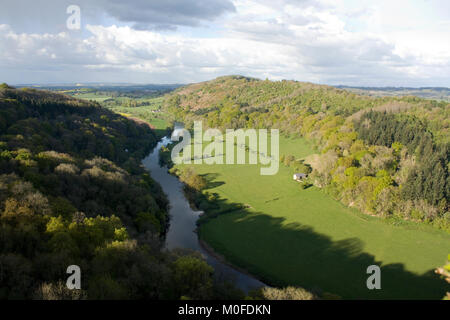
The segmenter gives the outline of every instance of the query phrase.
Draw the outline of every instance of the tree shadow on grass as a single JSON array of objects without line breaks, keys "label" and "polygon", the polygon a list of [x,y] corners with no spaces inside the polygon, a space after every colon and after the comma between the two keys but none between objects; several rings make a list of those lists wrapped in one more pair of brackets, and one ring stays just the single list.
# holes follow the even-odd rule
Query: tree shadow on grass
[{"label": "tree shadow on grass", "polygon": [[[377,261],[370,253],[364,252],[364,244],[359,238],[349,238],[335,242],[326,235],[317,233],[309,226],[296,223],[285,224],[285,218],[275,218],[266,214],[245,209],[242,204],[230,203],[223,199],[217,199],[213,207],[234,208],[236,210],[218,211],[209,215],[208,210],[205,219],[201,222],[210,221],[209,225],[200,228],[200,237],[204,239],[230,262],[248,271],[269,285],[282,286],[292,285],[301,286],[319,293],[328,292],[337,294],[344,298],[357,299],[441,299],[450,287],[431,270],[421,275],[406,270],[404,264],[385,264],[381,261]],[[367,279],[370,275],[365,272],[370,265],[377,265],[381,267],[381,290],[368,290],[366,283]]]},{"label": "tree shadow on grass", "polygon": [[204,178],[207,184],[205,189],[212,189],[216,187],[218,187],[226,183],[222,181],[216,181],[216,180],[220,174],[216,173],[207,173],[205,174],[200,174],[200,176]]}]

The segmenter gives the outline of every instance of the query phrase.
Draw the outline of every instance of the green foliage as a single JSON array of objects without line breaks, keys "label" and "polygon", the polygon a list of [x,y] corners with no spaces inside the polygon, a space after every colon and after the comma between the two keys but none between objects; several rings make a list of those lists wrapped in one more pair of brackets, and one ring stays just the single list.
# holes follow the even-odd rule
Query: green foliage
[{"label": "green foliage", "polygon": [[211,295],[212,285],[211,276],[213,272],[213,268],[204,261],[198,258],[191,256],[185,256],[177,259],[173,264],[174,276],[174,280],[177,286],[176,290],[178,297],[187,296],[193,299],[204,299]]},{"label": "green foliage", "polygon": [[317,298],[313,294],[302,288],[296,287],[289,287],[281,288],[275,288],[265,287],[261,290],[261,294],[264,299],[269,300],[313,300]]},{"label": "green foliage", "polygon": [[426,125],[415,116],[409,116],[375,112],[368,112],[354,125],[359,134],[368,144],[390,146],[398,156],[403,145],[407,147],[409,153],[414,154],[419,160],[409,175],[402,191],[403,198],[407,200],[418,200],[423,199],[427,201],[430,205],[437,206],[440,202],[450,198],[450,189],[447,184],[449,180],[449,173],[447,169],[450,152],[448,145],[436,145],[434,141],[431,133],[427,130]]},{"label": "green foliage", "polygon": [[137,216],[135,220],[137,227],[140,232],[144,232],[148,230],[155,230],[158,232],[162,231],[161,230],[161,226],[159,221],[155,215],[148,212],[142,212],[137,215]]},{"label": "green foliage", "polygon": [[169,169],[173,167],[173,163],[171,157],[171,152],[173,148],[176,144],[170,144],[166,147],[167,146],[162,146],[159,152],[159,162],[160,166],[167,166]]},{"label": "green foliage", "polygon": [[10,89],[12,88],[5,83],[1,83],[3,84],[0,84],[0,89]]},{"label": "green foliage", "polygon": [[187,167],[182,169],[178,175],[181,181],[186,184],[186,186],[193,190],[197,192],[199,192],[205,188],[207,184],[206,180],[201,176],[196,173],[191,167]]},{"label": "green foliage", "polygon": [[[213,295],[211,268],[202,260],[183,260],[183,256],[160,251],[162,240],[168,226],[168,202],[160,187],[140,165],[141,159],[156,145],[157,135],[147,125],[138,123],[106,110],[95,103],[73,99],[67,96],[36,90],[17,90],[2,86],[0,95],[0,299],[177,299],[186,292],[193,297],[206,297]],[[82,290],[69,291],[64,287],[67,266],[77,264],[82,268]],[[194,188],[201,187],[202,180],[193,176],[188,179]]]},{"label": "green foliage", "polygon": [[[447,261],[445,265],[441,267],[436,269],[435,272],[441,276],[446,282],[450,283],[450,254],[448,254]],[[450,292],[447,292],[443,300],[450,300]]]},{"label": "green foliage", "polygon": [[389,147],[395,143],[400,143],[408,148],[413,153],[419,145],[423,145],[432,144],[432,136],[428,131],[425,124],[416,117],[412,116],[399,115],[395,114],[370,111],[364,114],[355,124],[355,129],[358,133],[360,138],[364,139],[368,143],[372,145],[383,145]]}]

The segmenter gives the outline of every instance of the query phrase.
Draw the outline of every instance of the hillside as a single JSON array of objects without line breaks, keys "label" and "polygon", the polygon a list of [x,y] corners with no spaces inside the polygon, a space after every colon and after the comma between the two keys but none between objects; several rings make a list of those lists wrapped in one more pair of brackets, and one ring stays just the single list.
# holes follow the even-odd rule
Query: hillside
[{"label": "hillside", "polygon": [[[0,299],[178,299],[182,296],[205,298],[214,296],[211,268],[195,254],[161,252],[164,235],[168,227],[167,200],[160,187],[141,166],[141,160],[157,144],[156,133],[146,125],[137,123],[101,107],[97,103],[78,100],[65,95],[29,89],[15,89],[3,84],[0,89]],[[81,267],[82,286],[80,290],[68,290],[65,284],[67,277],[66,270],[71,264]]]},{"label": "hillside", "polygon": [[207,127],[228,128],[278,128],[287,136],[302,136],[312,141],[320,153],[309,157],[306,161],[312,168],[311,176],[316,186],[326,189],[335,198],[347,205],[373,215],[428,222],[446,230],[450,229],[449,199],[450,195],[449,157],[450,130],[450,104],[416,97],[383,97],[379,98],[360,95],[332,87],[292,81],[271,82],[238,76],[229,76],[177,89],[165,98],[165,108],[177,120],[184,121],[189,128],[196,119],[201,119]]}]

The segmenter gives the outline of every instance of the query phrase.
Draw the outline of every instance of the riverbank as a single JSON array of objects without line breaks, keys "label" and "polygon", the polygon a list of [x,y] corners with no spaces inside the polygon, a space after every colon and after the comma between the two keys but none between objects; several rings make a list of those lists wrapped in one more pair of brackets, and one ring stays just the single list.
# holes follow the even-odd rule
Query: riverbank
[{"label": "riverbank", "polygon": [[254,278],[269,287],[271,287],[271,286],[267,284],[266,280],[258,277],[257,275],[253,274],[252,274],[246,270],[235,265],[230,262],[223,256],[217,252],[210,246],[204,241],[200,238],[199,239],[199,243],[203,250],[209,254],[211,256],[212,256],[222,263],[237,271],[250,277]]},{"label": "riverbank", "polygon": [[165,243],[165,247],[170,250],[178,248],[188,249],[198,251],[203,255],[208,263],[213,267],[218,278],[222,280],[227,279],[234,280],[237,287],[246,293],[258,287],[264,286],[264,284],[249,274],[242,272],[231,265],[217,258],[213,253],[202,246],[196,232],[197,224],[201,211],[193,210],[186,199],[183,190],[183,183],[175,176],[169,173],[166,167],[159,166],[159,151],[161,147],[170,143],[170,139],[166,137],[160,141],[155,149],[143,161],[144,166],[150,171],[152,178],[160,184],[170,203],[169,213],[170,215],[170,224]]}]

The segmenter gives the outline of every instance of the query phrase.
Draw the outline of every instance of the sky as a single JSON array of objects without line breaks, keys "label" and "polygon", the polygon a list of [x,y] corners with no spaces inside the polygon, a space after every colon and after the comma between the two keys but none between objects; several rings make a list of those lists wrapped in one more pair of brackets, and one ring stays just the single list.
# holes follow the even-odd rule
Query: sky
[{"label": "sky", "polygon": [[[87,83],[92,82],[139,83],[190,83],[208,80],[225,75],[243,75],[262,79],[279,80],[286,79],[333,85],[418,87],[429,86],[450,87],[450,1],[444,0],[199,0],[51,0],[30,1],[20,0],[9,1],[1,0],[0,21],[0,82],[15,84]],[[66,12],[71,4],[80,7],[80,27],[76,29],[67,22],[74,22],[74,11]]]}]

